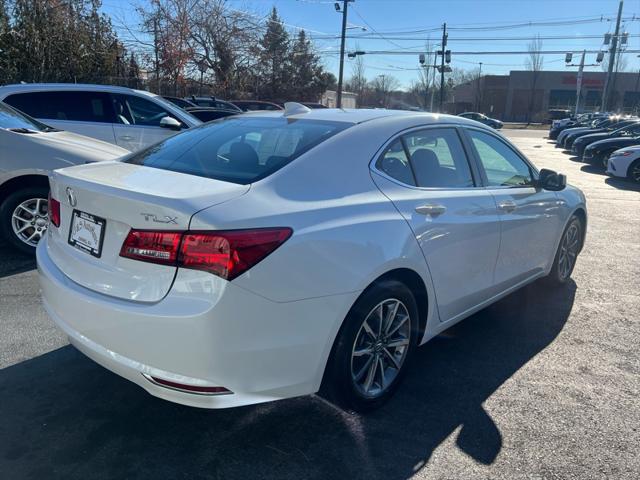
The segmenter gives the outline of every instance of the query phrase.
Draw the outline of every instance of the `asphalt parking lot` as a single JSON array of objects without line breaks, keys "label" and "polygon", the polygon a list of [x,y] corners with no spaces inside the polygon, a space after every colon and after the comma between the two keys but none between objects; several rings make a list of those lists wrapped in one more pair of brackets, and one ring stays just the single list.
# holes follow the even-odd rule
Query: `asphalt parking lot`
[{"label": "asphalt parking lot", "polygon": [[98,366],[71,347],[44,314],[39,301],[34,261],[0,244],[0,478],[127,479],[131,478],[176,479],[234,478],[313,479],[351,478],[384,479],[426,478],[443,479],[637,479],[640,475],[640,237],[640,188],[620,180],[606,178],[602,172],[572,160],[544,138],[545,131],[511,130],[504,131],[538,166],[559,170],[586,193],[590,218],[586,245],[574,272],[574,282],[556,291],[535,283],[471,317],[418,350],[413,367],[400,391],[385,408],[365,417],[342,412],[313,397],[229,410],[208,411],[179,406],[151,397],[141,389]]}]

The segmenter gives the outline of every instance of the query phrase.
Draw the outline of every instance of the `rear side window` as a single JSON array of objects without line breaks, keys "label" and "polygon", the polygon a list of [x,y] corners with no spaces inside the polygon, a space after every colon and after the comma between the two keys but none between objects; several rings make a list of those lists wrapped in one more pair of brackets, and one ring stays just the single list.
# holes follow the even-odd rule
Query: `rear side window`
[{"label": "rear side window", "polygon": [[126,162],[242,184],[252,183],[268,176],[310,149],[351,125],[348,123],[285,118],[227,117],[171,137],[128,158]]},{"label": "rear side window", "polygon": [[401,139],[397,139],[390,145],[377,162],[376,167],[383,172],[402,183],[414,186],[416,185],[412,169]]},{"label": "rear side window", "polygon": [[71,91],[60,91],[56,92],[33,92],[13,94],[7,97],[4,102],[33,117],[46,119],[106,123],[113,123],[113,116],[108,94],[101,92]]},{"label": "rear side window", "polygon": [[474,183],[466,155],[456,131],[451,128],[438,128],[436,129],[427,129],[407,134],[403,138],[410,158],[418,187],[444,188],[464,188],[473,187]]}]

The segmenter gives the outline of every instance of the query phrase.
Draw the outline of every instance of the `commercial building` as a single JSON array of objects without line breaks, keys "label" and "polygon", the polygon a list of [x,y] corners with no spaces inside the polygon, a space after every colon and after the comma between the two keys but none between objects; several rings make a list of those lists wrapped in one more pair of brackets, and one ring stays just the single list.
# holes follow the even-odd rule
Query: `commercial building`
[{"label": "commercial building", "polygon": [[[464,111],[478,111],[494,117],[508,121],[526,121],[531,110],[531,121],[540,121],[546,118],[549,109],[575,109],[577,88],[577,72],[573,70],[565,71],[512,71],[507,75],[486,75],[455,87],[451,101],[447,106],[450,113],[460,113]],[[618,72],[614,77],[611,92],[610,110],[628,113],[637,112],[640,108],[640,94],[639,89],[640,73]],[[606,76],[605,72],[583,71],[580,105],[580,111],[594,111],[600,109]]]}]

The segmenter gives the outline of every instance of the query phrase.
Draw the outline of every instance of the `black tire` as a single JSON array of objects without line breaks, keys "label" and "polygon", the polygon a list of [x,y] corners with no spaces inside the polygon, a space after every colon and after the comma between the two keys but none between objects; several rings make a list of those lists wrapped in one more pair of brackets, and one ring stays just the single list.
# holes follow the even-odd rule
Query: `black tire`
[{"label": "black tire", "polygon": [[633,182],[640,183],[640,158],[639,160],[635,160],[628,168],[627,173],[627,179]]},{"label": "black tire", "polygon": [[[329,401],[345,409],[360,412],[367,412],[380,407],[395,393],[405,374],[410,360],[418,342],[418,310],[415,297],[407,286],[397,280],[386,280],[373,285],[367,289],[356,302],[347,316],[335,341],[326,369],[320,394]],[[356,381],[352,372],[354,365],[352,355],[357,346],[356,342],[364,335],[361,331],[367,318],[381,304],[384,313],[384,301],[399,300],[408,313],[409,319],[403,323],[403,332],[410,332],[409,341],[399,369],[394,368],[391,361],[384,352],[379,353],[382,362],[387,364],[387,371],[395,375],[390,382],[376,395],[366,396]],[[378,384],[382,383],[382,376],[378,373]],[[376,369],[372,376],[376,377]],[[371,358],[378,358],[372,354]]]},{"label": "black tire", "polygon": [[35,252],[35,247],[26,243],[19,238],[14,231],[12,225],[12,215],[16,208],[22,203],[30,199],[39,198],[47,200],[49,189],[44,187],[38,187],[34,186],[22,189],[12,193],[7,196],[0,206],[0,235],[12,246],[25,253],[33,255]]},{"label": "black tire", "polygon": [[[551,270],[548,276],[544,280],[547,285],[553,287],[560,286],[567,283],[571,277],[577,258],[582,247],[583,235],[584,235],[582,222],[578,216],[573,215],[568,222],[562,235],[558,249],[554,258],[554,262]],[[572,232],[574,228],[578,228],[575,232],[575,237],[577,241],[575,255],[567,270],[563,261],[563,248],[567,247],[566,241],[573,243],[573,234]]]}]

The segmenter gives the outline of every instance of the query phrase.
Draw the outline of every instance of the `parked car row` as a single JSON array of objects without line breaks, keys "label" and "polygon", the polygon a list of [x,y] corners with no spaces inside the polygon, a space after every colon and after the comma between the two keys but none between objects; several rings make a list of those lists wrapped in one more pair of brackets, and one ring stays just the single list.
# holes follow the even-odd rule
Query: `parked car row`
[{"label": "parked car row", "polygon": [[564,149],[578,160],[603,169],[611,176],[622,177],[640,183],[640,118],[596,113],[583,115],[573,119],[569,118],[554,121],[551,126],[548,138],[556,140],[556,147]]}]

